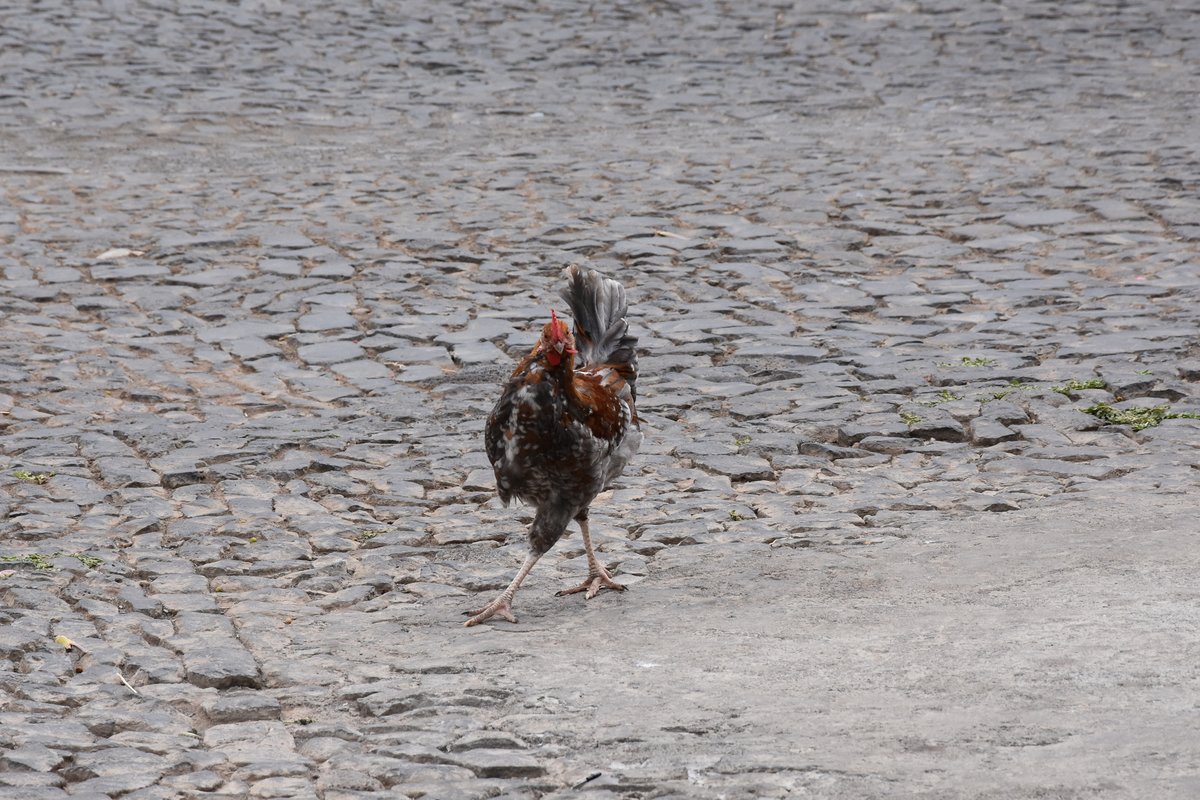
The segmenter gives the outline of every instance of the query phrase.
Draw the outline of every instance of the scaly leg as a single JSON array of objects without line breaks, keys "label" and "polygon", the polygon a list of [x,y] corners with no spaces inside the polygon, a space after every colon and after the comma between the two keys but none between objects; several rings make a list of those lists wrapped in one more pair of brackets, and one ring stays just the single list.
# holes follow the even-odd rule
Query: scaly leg
[{"label": "scaly leg", "polygon": [[538,553],[530,552],[513,580],[497,599],[483,608],[475,611],[469,611],[464,613],[472,615],[463,625],[467,627],[477,625],[497,615],[510,622],[516,623],[517,619],[512,612],[511,604],[516,591],[540,557]]},{"label": "scaly leg", "polygon": [[593,549],[587,519],[578,519],[587,556],[589,571],[587,579],[577,586],[564,589],[556,593],[556,596],[564,596],[580,592],[586,592],[585,599],[589,600],[596,596],[601,588],[606,588],[623,592],[627,587],[613,580],[606,568],[598,560]]}]

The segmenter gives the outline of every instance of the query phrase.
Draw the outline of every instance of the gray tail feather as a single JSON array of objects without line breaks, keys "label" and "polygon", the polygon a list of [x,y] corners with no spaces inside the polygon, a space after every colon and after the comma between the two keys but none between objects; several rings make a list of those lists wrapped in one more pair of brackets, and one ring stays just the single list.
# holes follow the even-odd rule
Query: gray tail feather
[{"label": "gray tail feather", "polygon": [[606,278],[596,270],[585,270],[577,265],[570,265],[563,271],[568,285],[559,293],[569,306],[574,320],[576,344],[583,365],[610,364],[616,366],[632,389],[637,375],[637,337],[629,334],[626,318],[627,306],[624,288],[615,280]]}]

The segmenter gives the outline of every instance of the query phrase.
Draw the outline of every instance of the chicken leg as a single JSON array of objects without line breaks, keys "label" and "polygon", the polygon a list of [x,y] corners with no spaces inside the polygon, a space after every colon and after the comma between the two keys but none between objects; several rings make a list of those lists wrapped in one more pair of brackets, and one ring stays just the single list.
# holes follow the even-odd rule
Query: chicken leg
[{"label": "chicken leg", "polygon": [[477,625],[495,616],[499,616],[508,621],[514,623],[518,621],[511,609],[511,603],[518,588],[539,559],[541,554],[531,551],[511,583],[493,602],[481,609],[464,613],[472,615],[463,625],[467,627]]},{"label": "chicken leg", "polygon": [[587,519],[577,519],[580,527],[588,561],[588,576],[580,585],[560,590],[555,596],[563,596],[586,591],[585,599],[590,600],[603,588],[619,591],[624,591],[627,587],[615,581],[604,566],[597,559],[591,541]]}]

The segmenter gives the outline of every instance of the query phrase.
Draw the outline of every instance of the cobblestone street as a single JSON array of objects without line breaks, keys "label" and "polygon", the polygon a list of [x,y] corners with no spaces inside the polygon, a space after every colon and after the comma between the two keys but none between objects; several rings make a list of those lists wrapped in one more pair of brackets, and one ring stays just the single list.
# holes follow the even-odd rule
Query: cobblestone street
[{"label": "cobblestone street", "polygon": [[[1200,795],[1200,622],[1195,585],[1200,476],[1200,15],[1186,3],[1122,2],[529,3],[97,1],[0,4],[0,799],[414,798],[1188,798]],[[500,506],[481,433],[501,383],[547,321],[569,262],[594,266],[625,284],[641,362],[637,401],[646,441],[617,486],[592,506],[592,537],[628,593],[553,597],[588,571],[580,536],[565,537],[537,566],[515,604],[520,621],[462,628],[463,615],[507,585],[525,553],[529,508]]]}]

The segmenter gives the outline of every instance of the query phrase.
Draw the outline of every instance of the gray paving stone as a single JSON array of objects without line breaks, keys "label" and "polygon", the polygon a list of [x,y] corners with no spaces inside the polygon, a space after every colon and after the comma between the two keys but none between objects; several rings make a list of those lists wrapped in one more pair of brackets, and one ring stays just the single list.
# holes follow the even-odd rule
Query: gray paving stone
[{"label": "gray paving stone", "polygon": [[307,363],[325,365],[354,360],[363,356],[365,352],[357,344],[347,341],[331,341],[302,345],[298,350],[299,357]]},{"label": "gray paving stone", "polygon": [[1104,356],[1118,354],[1173,350],[1178,347],[1178,343],[1169,341],[1155,342],[1125,334],[1104,334],[1069,343],[1059,348],[1058,355],[1064,358],[1082,358]]},{"label": "gray paving stone", "polygon": [[223,724],[263,720],[279,720],[281,712],[279,701],[272,697],[254,693],[241,694],[228,692],[206,698],[201,707],[210,724]]},{"label": "gray paving stone", "polygon": [[1008,214],[1002,220],[1008,224],[1022,228],[1055,226],[1077,219],[1082,215],[1069,209],[1044,209],[1029,211],[1020,211]]},{"label": "gray paving stone", "polygon": [[32,744],[10,750],[0,756],[0,764],[3,764],[6,770],[29,770],[42,773],[49,772],[63,763],[65,755],[42,744]]},{"label": "gray paving stone", "polygon": [[375,792],[384,790],[382,782],[368,775],[352,770],[341,769],[322,773],[317,782],[318,789],[326,794],[336,790],[352,790],[364,792]]},{"label": "gray paving stone", "polygon": [[217,640],[212,644],[207,644],[203,647],[187,648],[182,655],[187,682],[202,688],[226,689],[239,686],[258,689],[261,681],[258,665],[253,657],[241,644],[231,640],[221,643]]},{"label": "gray paving stone", "polygon": [[99,791],[120,793],[147,786],[159,780],[171,763],[170,758],[129,747],[117,747],[76,753],[68,767],[64,771],[64,776],[73,781],[85,781],[91,778],[122,778],[121,784],[103,784],[113,788],[98,788]]},{"label": "gray paving stone", "polygon": [[258,269],[264,272],[289,276],[299,276],[302,272],[302,264],[297,260],[286,258],[267,258],[258,262]]},{"label": "gray paving stone", "polygon": [[963,441],[966,436],[963,426],[948,412],[941,408],[926,408],[910,412],[916,415],[916,420],[908,425],[908,431],[910,436],[921,439],[935,439],[940,441],[955,442]]},{"label": "gray paving stone", "polygon": [[169,776],[165,781],[171,786],[182,791],[203,792],[212,792],[224,785],[224,779],[217,772],[210,770],[201,770],[175,776]]},{"label": "gray paving stone", "polygon": [[720,455],[693,456],[692,461],[705,470],[728,476],[734,481],[767,480],[774,478],[774,471],[769,462],[764,459],[752,456]]},{"label": "gray paving stone", "polygon": [[487,778],[524,778],[540,776],[546,771],[537,758],[509,748],[496,749],[472,748],[455,757],[455,763],[466,767],[480,777]]},{"label": "gray paving stone", "polygon": [[1021,434],[993,419],[977,419],[970,424],[970,438],[973,443],[985,447],[1002,442],[1018,439]]},{"label": "gray paving stone", "polygon": [[268,248],[293,249],[310,248],[313,244],[312,240],[300,232],[280,226],[262,227],[257,233],[260,246]]},{"label": "gray paving stone", "polygon": [[357,322],[354,317],[344,311],[337,309],[326,309],[322,308],[300,317],[296,323],[297,331],[320,331],[346,329],[357,330]]},{"label": "gray paving stone", "polygon": [[35,651],[44,645],[47,638],[45,634],[36,630],[23,630],[6,627],[0,630],[0,656],[12,660],[18,660],[26,653]]},{"label": "gray paving stone", "polygon": [[132,682],[139,683],[142,676],[150,682],[173,683],[184,679],[185,672],[177,656],[168,649],[135,644],[125,646],[123,664],[132,677]]},{"label": "gray paving stone", "polygon": [[0,796],[8,800],[58,800],[70,797],[64,790],[59,787],[66,782],[57,776],[38,773],[9,773],[0,778]]},{"label": "gray paving stone", "polygon": [[277,721],[247,721],[243,722],[213,725],[204,732],[203,740],[206,747],[222,754],[233,764],[240,766],[261,762],[275,763],[280,761],[304,763],[303,759],[293,754],[294,740],[283,724]]},{"label": "gray paving stone", "polygon": [[452,752],[458,752],[479,749],[496,750],[510,749],[523,750],[529,746],[519,738],[499,731],[489,731],[481,730],[471,732],[455,740],[447,749]]}]

